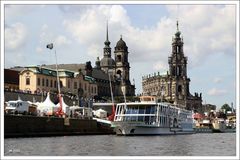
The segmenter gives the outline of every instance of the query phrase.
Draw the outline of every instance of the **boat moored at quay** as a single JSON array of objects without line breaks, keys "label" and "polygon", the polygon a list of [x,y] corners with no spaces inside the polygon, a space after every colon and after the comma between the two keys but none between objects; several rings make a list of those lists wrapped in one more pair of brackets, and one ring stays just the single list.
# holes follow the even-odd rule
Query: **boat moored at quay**
[{"label": "boat moored at quay", "polygon": [[189,134],[194,133],[193,124],[192,112],[188,110],[183,109],[172,104],[163,102],[157,103],[155,97],[151,96],[143,96],[139,98],[142,101],[138,102],[122,103],[116,105],[116,111],[113,123],[115,127],[115,131],[117,135],[161,135],[182,134]]}]

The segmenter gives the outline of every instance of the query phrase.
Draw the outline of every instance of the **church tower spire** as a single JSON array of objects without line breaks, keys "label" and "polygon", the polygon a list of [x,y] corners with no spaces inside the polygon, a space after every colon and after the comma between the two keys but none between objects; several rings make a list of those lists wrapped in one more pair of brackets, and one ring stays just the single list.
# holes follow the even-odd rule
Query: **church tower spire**
[{"label": "church tower spire", "polygon": [[104,57],[111,57],[111,52],[110,43],[112,42],[109,41],[108,32],[108,22],[107,20],[106,29],[106,41],[103,43],[105,44],[104,51]]},{"label": "church tower spire", "polygon": [[115,61],[112,59],[111,54],[111,50],[109,38],[108,31],[108,22],[107,20],[106,27],[106,39],[104,43],[105,45],[103,49],[103,57],[100,62],[100,66],[103,71],[107,73],[108,73],[108,71],[113,69],[115,65]]},{"label": "church tower spire", "polygon": [[184,45],[182,38],[180,37],[181,33],[179,30],[179,24],[177,20],[177,30],[175,34],[175,37],[173,37],[172,48],[172,54],[170,58],[169,56],[169,65],[170,75],[174,76],[179,77],[187,76],[187,57],[184,56],[183,47],[183,43]]}]

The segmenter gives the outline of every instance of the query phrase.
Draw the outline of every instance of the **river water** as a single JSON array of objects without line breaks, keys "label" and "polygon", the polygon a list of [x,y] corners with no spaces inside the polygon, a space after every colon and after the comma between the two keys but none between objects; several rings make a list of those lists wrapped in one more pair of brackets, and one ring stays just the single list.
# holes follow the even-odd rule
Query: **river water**
[{"label": "river water", "polygon": [[111,135],[94,135],[53,137],[26,138],[10,138],[4,139],[4,155],[7,156],[236,156],[236,133],[202,133],[200,134],[183,135],[161,136],[128,136],[130,137]]}]

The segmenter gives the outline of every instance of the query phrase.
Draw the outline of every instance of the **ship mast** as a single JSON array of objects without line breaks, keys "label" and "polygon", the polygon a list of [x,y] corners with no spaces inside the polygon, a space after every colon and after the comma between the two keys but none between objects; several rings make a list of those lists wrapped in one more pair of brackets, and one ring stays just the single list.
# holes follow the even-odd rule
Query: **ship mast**
[{"label": "ship mast", "polygon": [[111,121],[115,120],[114,119],[115,113],[115,109],[114,102],[113,93],[111,81],[110,73],[108,73],[109,77],[110,89],[112,104],[112,114],[107,118]]}]

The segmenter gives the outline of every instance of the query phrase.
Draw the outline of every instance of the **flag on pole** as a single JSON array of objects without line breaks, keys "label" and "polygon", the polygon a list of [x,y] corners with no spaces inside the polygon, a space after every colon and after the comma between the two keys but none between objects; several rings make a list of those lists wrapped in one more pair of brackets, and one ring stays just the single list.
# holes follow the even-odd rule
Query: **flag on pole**
[{"label": "flag on pole", "polygon": [[52,49],[53,47],[53,43],[49,43],[51,44],[47,44],[46,48]]}]

